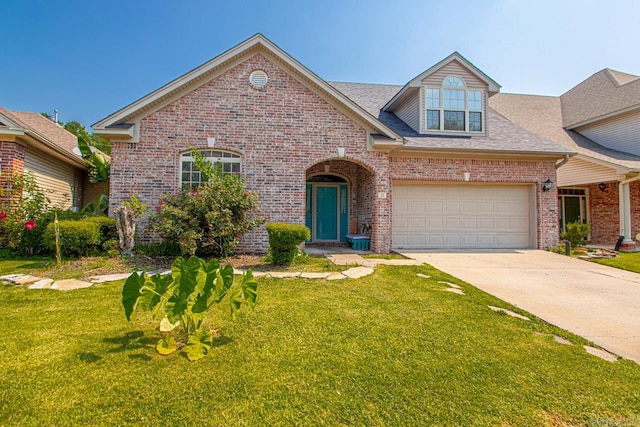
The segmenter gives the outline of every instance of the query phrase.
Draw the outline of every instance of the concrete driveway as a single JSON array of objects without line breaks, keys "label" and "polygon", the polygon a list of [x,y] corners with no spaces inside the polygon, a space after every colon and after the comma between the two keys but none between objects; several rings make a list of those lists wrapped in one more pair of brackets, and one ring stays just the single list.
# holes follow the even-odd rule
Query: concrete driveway
[{"label": "concrete driveway", "polygon": [[525,310],[550,323],[579,335],[620,356],[640,363],[640,274],[625,271],[540,250],[507,250],[503,251],[457,251],[453,252],[415,251],[402,252],[403,255],[426,263],[467,282],[480,289]]}]

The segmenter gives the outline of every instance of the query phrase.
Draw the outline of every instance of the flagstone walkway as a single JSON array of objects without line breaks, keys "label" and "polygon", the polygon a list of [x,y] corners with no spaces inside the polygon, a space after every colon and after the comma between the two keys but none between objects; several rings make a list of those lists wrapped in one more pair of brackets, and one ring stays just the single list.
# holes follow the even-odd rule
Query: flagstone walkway
[{"label": "flagstone walkway", "polygon": [[[268,272],[254,271],[252,276],[257,277],[286,278],[322,279],[330,281],[346,279],[356,279],[370,275],[374,272],[374,267],[378,265],[420,265],[420,262],[409,259],[379,259],[365,258],[355,253],[326,254],[333,264],[353,267],[341,272]],[[111,274],[88,277],[86,280],[70,279],[54,280],[54,279],[23,274],[12,274],[0,276],[0,280],[12,283],[16,285],[24,285],[31,289],[38,289],[71,290],[91,287],[93,284],[124,280],[132,274],[130,272],[120,274]],[[172,270],[157,270],[146,273],[150,275],[156,274],[165,275],[170,274]],[[234,274],[243,274],[247,271],[235,269]]]}]

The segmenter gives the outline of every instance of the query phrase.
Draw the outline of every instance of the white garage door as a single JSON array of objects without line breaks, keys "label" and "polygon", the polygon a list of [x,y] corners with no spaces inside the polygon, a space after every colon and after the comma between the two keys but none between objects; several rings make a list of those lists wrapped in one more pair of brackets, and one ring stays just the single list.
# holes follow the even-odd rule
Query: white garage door
[{"label": "white garage door", "polygon": [[527,248],[532,246],[532,223],[534,218],[531,201],[532,186],[436,185],[420,185],[396,184],[393,188],[393,248]]}]

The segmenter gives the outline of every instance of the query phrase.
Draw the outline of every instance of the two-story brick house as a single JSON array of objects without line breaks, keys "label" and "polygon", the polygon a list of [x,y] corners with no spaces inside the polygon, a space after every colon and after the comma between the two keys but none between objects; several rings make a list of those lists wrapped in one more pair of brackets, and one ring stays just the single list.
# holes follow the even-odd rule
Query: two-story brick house
[{"label": "two-story brick house", "polygon": [[[223,171],[244,175],[247,187],[260,195],[261,207],[271,220],[309,225],[313,242],[341,242],[347,233],[370,229],[372,250],[382,252],[397,248],[547,248],[558,243],[558,212],[555,167],[574,151],[511,122],[489,108],[488,100],[499,92],[501,86],[456,52],[401,86],[326,82],[261,35],[255,36],[93,125],[94,132],[112,141],[111,210],[134,193],[153,209],[163,194],[199,182],[187,144],[195,146],[212,160],[223,164]],[[264,227],[245,236],[238,250],[263,251],[268,247]]]}]

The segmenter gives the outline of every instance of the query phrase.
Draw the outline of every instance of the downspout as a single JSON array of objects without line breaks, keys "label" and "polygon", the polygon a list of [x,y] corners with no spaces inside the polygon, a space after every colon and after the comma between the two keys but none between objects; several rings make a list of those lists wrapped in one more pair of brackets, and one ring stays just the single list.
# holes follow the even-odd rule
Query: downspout
[{"label": "downspout", "polygon": [[640,174],[639,174],[631,178],[623,180],[619,182],[619,203],[620,235],[625,237],[622,244],[635,245],[634,241],[631,237],[631,217],[630,194],[629,183],[640,180]]},{"label": "downspout", "polygon": [[570,158],[570,155],[566,154],[568,155],[565,155],[563,160],[558,163],[555,164],[555,168],[556,170],[568,162]]}]

